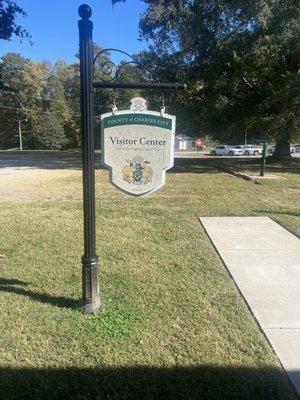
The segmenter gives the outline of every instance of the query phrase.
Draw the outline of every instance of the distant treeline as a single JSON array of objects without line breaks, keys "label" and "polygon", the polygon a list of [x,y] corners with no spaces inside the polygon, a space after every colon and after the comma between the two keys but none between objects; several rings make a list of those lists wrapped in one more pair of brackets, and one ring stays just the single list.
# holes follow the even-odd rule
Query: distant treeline
[{"label": "distant treeline", "polygon": [[[0,67],[0,149],[19,147],[19,121],[21,121],[23,144],[23,149],[63,149],[80,147],[81,142],[80,133],[80,77],[79,62],[77,58],[73,63],[69,64],[64,61],[57,61],[53,66],[48,62],[39,62],[27,59],[16,53],[7,53],[1,58]],[[95,125],[98,132],[99,115],[110,110],[112,105],[116,101],[120,107],[127,106],[133,91],[113,93],[110,89],[95,93]],[[102,73],[102,64],[110,61],[108,53],[101,56],[96,65],[96,71],[97,79],[107,79]],[[134,79],[135,68],[127,64],[122,70],[123,78],[125,74],[127,80]],[[95,51],[100,49],[95,45]]]}]

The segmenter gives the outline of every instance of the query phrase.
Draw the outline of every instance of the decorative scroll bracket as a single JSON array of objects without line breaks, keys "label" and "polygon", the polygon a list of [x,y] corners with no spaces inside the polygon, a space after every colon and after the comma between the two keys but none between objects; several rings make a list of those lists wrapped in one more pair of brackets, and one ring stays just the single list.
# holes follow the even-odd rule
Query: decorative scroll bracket
[{"label": "decorative scroll bracket", "polygon": [[183,83],[169,83],[141,82],[137,82],[133,83],[121,82],[118,80],[120,75],[121,70],[126,66],[130,64],[136,65],[141,69],[143,69],[138,60],[128,53],[122,50],[117,49],[113,48],[109,48],[101,50],[97,53],[93,60],[94,72],[95,76],[95,64],[99,57],[103,54],[112,51],[118,52],[127,56],[132,61],[125,62],[119,65],[119,66],[110,60],[105,60],[100,64],[101,72],[103,75],[108,77],[108,79],[104,81],[98,82],[93,82],[93,88],[108,89],[148,89],[171,90],[184,90],[188,87]]}]

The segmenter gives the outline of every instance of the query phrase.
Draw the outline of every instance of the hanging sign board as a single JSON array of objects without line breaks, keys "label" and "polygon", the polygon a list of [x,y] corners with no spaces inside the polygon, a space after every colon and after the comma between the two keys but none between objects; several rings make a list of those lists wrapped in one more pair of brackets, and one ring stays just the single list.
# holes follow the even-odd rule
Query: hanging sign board
[{"label": "hanging sign board", "polygon": [[174,163],[175,116],[146,110],[146,100],[139,98],[135,98],[131,100],[132,105],[130,110],[120,111],[101,115],[102,149],[102,163],[109,168],[110,174],[110,182],[119,189],[131,195],[137,196],[148,194],[155,191],[164,185],[166,170],[170,169]]}]

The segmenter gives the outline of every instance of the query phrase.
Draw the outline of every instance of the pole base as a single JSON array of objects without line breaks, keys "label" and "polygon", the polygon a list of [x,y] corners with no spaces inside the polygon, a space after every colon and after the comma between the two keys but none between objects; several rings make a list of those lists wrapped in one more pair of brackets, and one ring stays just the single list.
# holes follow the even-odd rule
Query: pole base
[{"label": "pole base", "polygon": [[98,299],[92,302],[83,302],[80,307],[79,307],[82,312],[86,315],[90,315],[94,314],[101,308],[101,304],[100,299]]},{"label": "pole base", "polygon": [[98,272],[98,256],[90,257],[82,256],[82,283],[83,293],[81,307],[80,307],[83,312],[88,315],[95,313],[99,309],[101,304],[99,295]]}]

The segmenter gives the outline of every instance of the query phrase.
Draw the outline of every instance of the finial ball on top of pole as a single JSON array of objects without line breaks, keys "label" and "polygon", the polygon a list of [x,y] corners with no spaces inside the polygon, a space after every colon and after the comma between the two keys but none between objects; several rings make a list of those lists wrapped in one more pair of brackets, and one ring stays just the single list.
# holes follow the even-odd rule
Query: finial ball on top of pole
[{"label": "finial ball on top of pole", "polygon": [[89,19],[92,15],[92,11],[90,7],[91,6],[85,5],[87,4],[82,4],[78,9],[78,13],[81,18],[84,19]]}]

